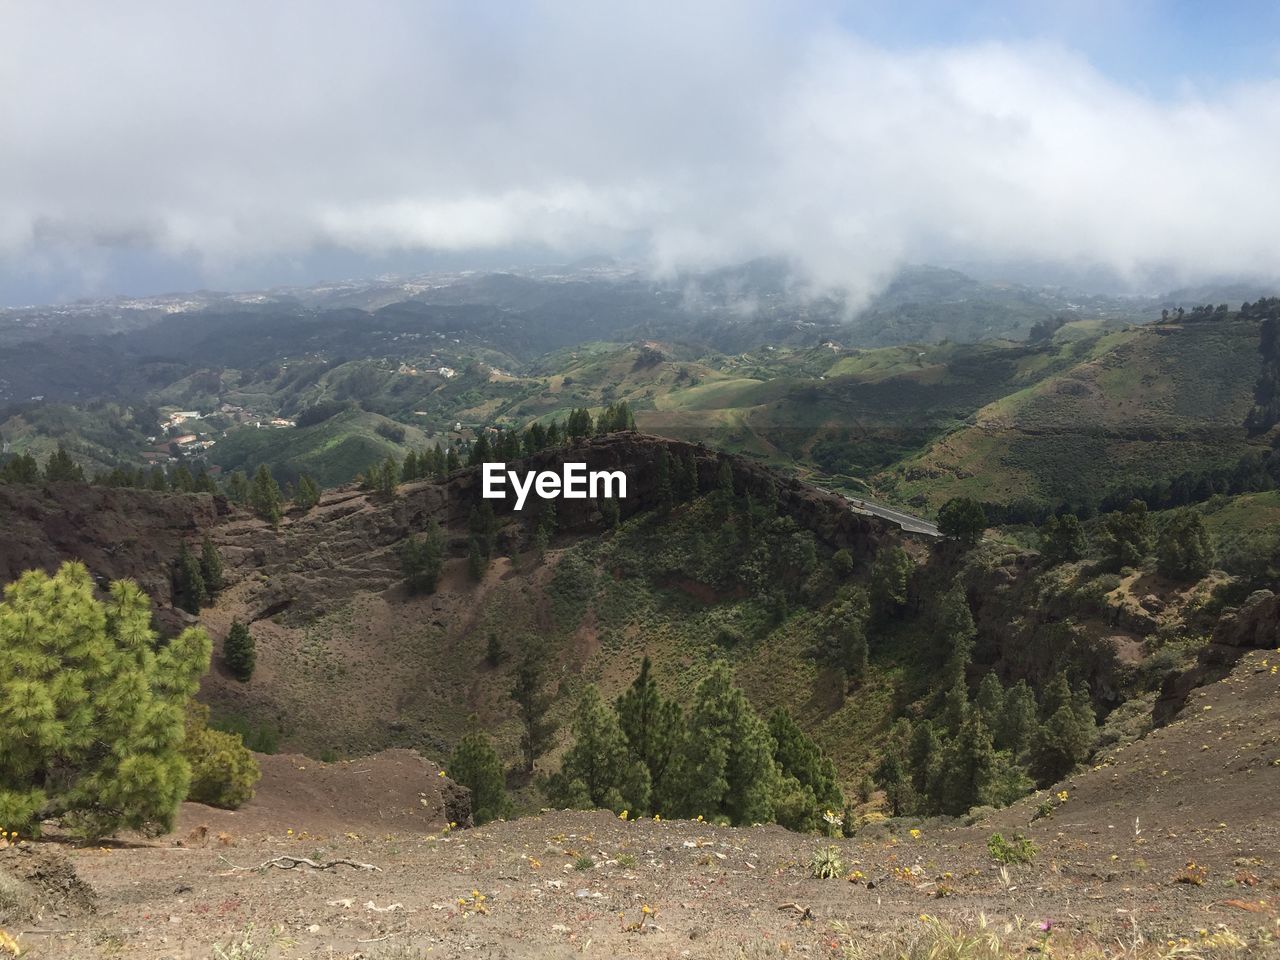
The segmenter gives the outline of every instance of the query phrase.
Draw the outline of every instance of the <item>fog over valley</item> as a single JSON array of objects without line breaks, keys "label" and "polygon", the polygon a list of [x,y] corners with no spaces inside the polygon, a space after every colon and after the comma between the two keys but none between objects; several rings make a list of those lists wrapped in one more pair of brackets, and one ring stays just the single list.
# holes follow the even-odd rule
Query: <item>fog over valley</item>
[{"label": "fog over valley", "polygon": [[890,27],[869,6],[766,2],[653,3],[624,9],[579,2],[489,6],[458,3],[232,3],[218,5],[11,3],[0,14],[0,110],[7,144],[0,158],[0,304],[55,302],[82,296],[200,289],[251,289],[380,273],[554,263],[601,253],[638,261],[660,277],[771,256],[795,263],[799,287],[843,289],[860,306],[905,263],[1005,264],[1000,273],[1019,280],[1019,265],[1050,264],[1059,275],[1147,293],[1221,276],[1274,278],[1280,271],[1273,227],[1280,217],[1273,162],[1280,148],[1280,85],[1262,21],[1232,20],[1232,49],[1195,49],[1194,34],[1228,28],[1209,24],[1175,34],[1156,10],[1117,12],[1102,4],[1051,4],[1041,19],[980,4],[963,14],[939,4],[910,4],[914,28]]}]

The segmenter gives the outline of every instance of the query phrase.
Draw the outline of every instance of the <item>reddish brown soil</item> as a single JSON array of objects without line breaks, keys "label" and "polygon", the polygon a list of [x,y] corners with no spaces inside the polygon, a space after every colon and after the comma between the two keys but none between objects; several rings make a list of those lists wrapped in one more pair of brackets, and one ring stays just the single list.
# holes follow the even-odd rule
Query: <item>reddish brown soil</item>
[{"label": "reddish brown soil", "polygon": [[457,818],[458,787],[441,775],[440,767],[409,750],[389,750],[358,760],[323,763],[301,755],[257,756],[263,775],[250,802],[234,812],[191,803],[184,804],[174,833],[181,838],[207,833],[211,842],[222,832],[233,838],[279,835],[293,829],[295,834],[394,833],[427,832]]},{"label": "reddish brown soil", "polygon": [[[607,813],[558,812],[472,830],[430,831],[412,812],[431,765],[394,754],[325,768],[297,758],[272,758],[261,798],[237,815],[186,808],[182,825],[237,823],[229,844],[163,841],[151,847],[70,849],[76,871],[97,891],[100,912],[57,928],[66,932],[22,935],[33,957],[207,957],[250,925],[271,958],[562,957],[581,953],[601,957],[839,957],[851,941],[865,951],[921,926],[921,913],[972,922],[981,914],[1013,930],[1006,938],[1019,950],[1037,946],[1040,920],[1053,920],[1055,953],[1077,943],[1109,948],[1117,956],[1136,943],[1175,943],[1183,956],[1206,955],[1194,945],[1224,927],[1250,944],[1248,955],[1273,955],[1280,925],[1280,681],[1280,654],[1258,650],[1246,656],[1227,680],[1196,692],[1182,718],[1055,788],[968,827],[932,822],[873,827],[835,844],[854,879],[812,880],[805,864],[828,841],[775,828],[731,829],[693,822],[624,822]],[[1000,870],[986,850],[994,830],[1025,833],[1039,847],[1034,863]],[[283,854],[321,858],[346,856],[382,870],[239,870]],[[1040,803],[1049,801],[1053,812],[1032,820]]]}]

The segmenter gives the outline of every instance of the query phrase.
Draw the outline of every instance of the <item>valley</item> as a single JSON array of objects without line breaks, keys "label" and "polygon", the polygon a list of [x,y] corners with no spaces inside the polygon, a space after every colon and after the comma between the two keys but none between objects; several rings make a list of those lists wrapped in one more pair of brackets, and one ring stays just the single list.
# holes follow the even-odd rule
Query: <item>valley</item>
[{"label": "valley", "polygon": [[[300,315],[293,335],[246,314],[203,331],[211,365],[178,356],[146,366],[152,385],[11,407],[4,424],[0,568],[8,581],[78,561],[102,597],[127,577],[146,591],[158,647],[207,631],[212,655],[196,696],[227,767],[199,767],[215,784],[248,775],[247,799],[187,804],[160,837],[117,829],[117,846],[83,847],[52,818],[44,827],[60,853],[22,837],[0,855],[51,857],[93,889],[97,914],[32,885],[23,942],[50,956],[166,955],[238,947],[245,956],[391,956],[399,938],[420,952],[536,956],[591,949],[638,955],[859,955],[873,944],[997,944],[997,957],[1049,947],[1089,957],[1119,940],[1135,958],[1163,944],[1211,955],[1275,943],[1276,849],[1268,809],[1276,784],[1273,652],[1278,646],[1275,430],[1258,428],[1276,300],[1139,322],[1119,316],[1061,317],[1029,338],[848,347],[825,328],[805,339],[716,329],[712,342],[660,337],[535,344],[536,323],[499,351],[506,310],[494,284],[449,283],[366,329],[359,313]],[[512,477],[563,476],[566,463],[626,481],[626,496],[560,497],[548,487],[487,499],[485,464],[500,460]],[[191,319],[167,314],[112,334],[162,342]],[[996,834],[1037,850],[1026,865],[996,857]],[[281,855],[348,864],[249,868]],[[660,756],[634,746],[637,703]]]}]

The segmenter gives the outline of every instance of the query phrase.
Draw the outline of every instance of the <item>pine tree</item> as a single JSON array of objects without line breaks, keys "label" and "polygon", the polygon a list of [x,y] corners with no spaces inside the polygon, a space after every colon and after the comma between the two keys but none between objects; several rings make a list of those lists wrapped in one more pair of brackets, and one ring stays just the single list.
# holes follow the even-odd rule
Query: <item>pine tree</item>
[{"label": "pine tree", "polygon": [[237,620],[232,623],[224,643],[223,657],[228,669],[234,677],[242,682],[246,682],[252,677],[256,664],[256,644],[248,626]]},{"label": "pine tree", "polygon": [[56,450],[49,458],[45,465],[44,478],[45,482],[84,482],[85,478],[82,468],[74,461],[60,443]]},{"label": "pine tree", "polygon": [[935,642],[938,661],[945,662],[944,682],[951,685],[964,681],[967,669],[971,662],[976,634],[976,629],[964,590],[959,584],[942,596],[935,613]]},{"label": "pine tree", "polygon": [[547,716],[552,700],[546,689],[544,654],[539,644],[529,641],[526,645],[516,669],[510,694],[516,705],[523,731],[521,739],[521,749],[526,772],[532,772],[536,759],[550,747],[556,728],[554,723]]},{"label": "pine tree", "polygon": [[1213,544],[1201,514],[1188,510],[1181,510],[1167,520],[1160,534],[1157,547],[1157,568],[1160,574],[1173,580],[1189,582],[1197,581],[1207,575],[1212,567],[1214,558]]},{"label": "pine tree", "polygon": [[455,447],[451,446],[447,452],[445,463],[445,474],[451,474],[461,468],[462,464],[458,453]]},{"label": "pine tree", "polygon": [[1042,554],[1050,565],[1067,562],[1076,562],[1082,558],[1087,547],[1086,539],[1078,518],[1073,514],[1068,513],[1058,517],[1050,517],[1042,527],[1040,533]]},{"label": "pine tree", "polygon": [[486,644],[486,662],[492,667],[498,667],[506,658],[506,653],[499,636],[496,632],[492,630],[488,632]]},{"label": "pine tree", "polygon": [[944,751],[944,746],[933,723],[926,718],[913,726],[907,754],[908,774],[914,796],[928,806],[929,795],[937,790]]},{"label": "pine tree", "polygon": [[989,729],[979,711],[972,711],[953,740],[945,748],[943,762],[944,773],[940,799],[942,812],[959,816],[976,806],[993,804],[993,792],[998,772],[998,760]]},{"label": "pine tree", "polygon": [[34,484],[40,481],[40,471],[38,463],[30,454],[19,454],[8,461],[0,472],[0,480],[10,483],[21,484]]},{"label": "pine tree", "polygon": [[477,537],[472,535],[469,543],[468,562],[468,574],[472,580],[478,582],[482,580],[488,567],[488,561],[486,560]]},{"label": "pine tree", "polygon": [[1045,691],[1042,704],[1045,720],[1034,735],[1031,752],[1032,769],[1041,784],[1048,785],[1069,774],[1076,765],[1087,759],[1096,738],[1096,725],[1087,691],[1083,687],[1073,693],[1064,673],[1059,673]]},{"label": "pine tree", "polygon": [[566,430],[568,437],[575,439],[586,437],[592,432],[592,420],[589,410],[582,408],[575,408],[569,415]]},{"label": "pine tree", "polygon": [[840,599],[835,602],[827,619],[825,633],[824,658],[830,665],[843,669],[850,684],[860,683],[865,677],[869,652],[866,630],[869,613],[869,603],[866,590],[860,586],[844,590]]},{"label": "pine tree", "polygon": [[644,809],[648,806],[650,789],[648,770],[641,761],[632,758],[616,714],[604,701],[594,685],[588,685],[575,711],[572,727],[574,741],[564,758],[560,771],[551,778],[548,791],[553,803],[574,808],[606,808],[615,811]]},{"label": "pine tree", "polygon": [[486,559],[490,558],[494,551],[497,528],[497,523],[491,502],[485,499],[471,509],[469,519],[469,532],[478,545],[482,556]]},{"label": "pine tree", "polygon": [[725,510],[731,504],[735,496],[734,481],[732,467],[730,460],[726,457],[721,460],[717,476],[717,486],[716,491],[717,497],[722,503]]},{"label": "pine tree", "polygon": [[998,748],[1009,751],[1015,758],[1021,758],[1030,747],[1037,727],[1037,706],[1034,693],[1024,679],[1019,681],[1007,690],[1001,720],[997,728],[996,741]]},{"label": "pine tree", "polygon": [[391,499],[396,495],[399,478],[399,469],[394,458],[387,456],[374,474],[375,482],[375,488],[379,496],[385,499]]},{"label": "pine tree", "polygon": [[613,529],[617,527],[620,521],[620,509],[616,499],[610,498],[604,498],[598,501],[602,521],[606,529]]},{"label": "pine tree", "polygon": [[938,513],[938,527],[943,536],[955,540],[965,547],[972,547],[978,543],[987,525],[987,519],[983,507],[974,499],[967,497],[955,497],[943,504]]},{"label": "pine tree", "polygon": [[424,477],[434,479],[442,477],[446,471],[446,454],[437,442],[424,456],[428,457],[427,465],[424,471]]},{"label": "pine tree", "polygon": [[455,749],[448,763],[448,773],[451,778],[471,791],[471,809],[473,821],[476,826],[508,816],[512,807],[507,792],[502,762],[489,737],[482,732],[476,731],[465,736]]},{"label": "pine tree", "polygon": [[410,593],[431,593],[435,591],[443,568],[445,547],[443,535],[438,525],[433,524],[422,538],[412,537],[404,541],[400,549],[401,569]]},{"label": "pine tree", "polygon": [[525,432],[524,443],[524,449],[525,455],[530,455],[546,448],[546,429],[541,423],[534,421]]},{"label": "pine tree", "polygon": [[227,494],[229,499],[240,505],[248,504],[250,487],[245,474],[241,471],[237,470],[231,473],[227,482]]},{"label": "pine tree", "polygon": [[200,610],[208,601],[208,595],[201,570],[200,562],[191,552],[184,541],[180,545],[179,554],[176,565],[174,597],[175,604],[191,614],[198,614]]},{"label": "pine tree", "polygon": [[875,780],[883,788],[892,816],[900,816],[908,812],[916,803],[907,751],[913,738],[912,724],[903,717],[894,723],[881,755],[881,760],[875,771]]},{"label": "pine tree", "polygon": [[265,463],[258,467],[253,480],[250,496],[250,502],[254,511],[258,517],[268,522],[274,527],[278,527],[282,516],[281,493],[270,469]]},{"label": "pine tree", "polygon": [[672,479],[672,464],[670,456],[666,448],[662,447],[659,452],[656,467],[655,494],[656,509],[663,515],[668,514],[674,505],[675,497]]},{"label": "pine tree", "polygon": [[910,578],[914,568],[914,564],[907,552],[900,547],[887,547],[878,551],[872,566],[870,591],[872,611],[876,617],[882,620],[897,616],[907,605]]},{"label": "pine tree", "polygon": [[831,574],[837,585],[842,584],[853,576],[855,565],[852,555],[848,549],[843,548],[833,553],[829,563]]},{"label": "pine tree", "polygon": [[217,489],[212,477],[203,463],[199,465],[194,477],[193,488],[195,492],[213,494],[217,493]]},{"label": "pine tree", "polygon": [[158,465],[152,467],[149,475],[148,484],[149,489],[155,492],[167,492],[169,488],[168,480],[163,468]]},{"label": "pine tree", "polygon": [[955,736],[970,716],[970,706],[967,687],[962,677],[957,677],[943,695],[940,720],[944,730],[950,736]]},{"label": "pine tree", "polygon": [[673,462],[673,473],[674,493],[677,500],[684,502],[691,501],[696,498],[698,492],[697,471],[696,464],[691,453],[687,453],[682,457],[677,456]]},{"label": "pine tree", "polygon": [[188,466],[184,463],[179,463],[173,472],[170,478],[170,487],[174,492],[189,493],[194,491],[194,478]]},{"label": "pine tree", "polygon": [[200,571],[205,589],[209,598],[215,598],[222,589],[224,584],[223,566],[221,557],[210,536],[207,532],[203,537],[200,561]]},{"label": "pine tree", "polygon": [[0,608],[0,823],[27,836],[38,833],[42,820],[59,818],[76,833],[97,838],[126,828],[160,833],[170,829],[190,782],[190,768],[182,756],[185,709],[209,663],[210,643],[203,630],[189,628],[162,646],[151,628],[151,601],[131,580],[112,583],[103,602],[96,599],[94,582],[83,564],[67,562],[51,577],[41,571],[29,571],[6,589]]},{"label": "pine tree", "polygon": [[400,477],[402,482],[411,482],[417,480],[421,475],[421,470],[419,458],[415,451],[411,450],[407,452],[400,468]]},{"label": "pine tree", "polygon": [[701,484],[697,462],[692,451],[685,454],[685,476],[688,487],[687,486],[688,499],[695,499],[699,494],[701,490]]},{"label": "pine tree", "polygon": [[984,719],[988,726],[994,729],[1001,719],[1004,710],[1005,694],[1004,689],[994,671],[989,671],[983,678],[979,685],[974,703],[975,707],[983,713]]},{"label": "pine tree", "polygon": [[477,466],[482,464],[491,460],[491,452],[489,440],[486,432],[482,431],[473,444],[470,451],[467,462],[467,466]]},{"label": "pine tree", "polygon": [[843,809],[844,798],[839,786],[834,763],[800,727],[785,709],[779,708],[769,718],[769,732],[774,742],[773,756],[781,778],[795,782],[784,785],[781,792],[796,797],[788,805],[788,815],[782,814],[783,803],[778,804],[778,822],[790,829],[807,832],[818,829],[823,811]]},{"label": "pine tree", "polygon": [[549,499],[540,502],[538,514],[538,526],[546,532],[548,539],[552,538],[557,530],[558,522],[555,501]]},{"label": "pine tree", "polygon": [[1065,671],[1059,671],[1049,684],[1044,687],[1041,698],[1041,717],[1046,720],[1060,709],[1071,705],[1072,699],[1072,692],[1069,680]]},{"label": "pine tree", "polygon": [[678,703],[662,698],[651,673],[651,662],[646,655],[636,680],[616,701],[615,709],[632,758],[642,763],[646,768],[651,789],[652,810],[659,812],[669,808],[680,788],[679,774],[683,736],[683,713]]},{"label": "pine tree", "polygon": [[734,685],[727,665],[718,661],[698,686],[689,719],[688,756],[688,789],[684,803],[685,811],[738,825],[771,822],[774,815],[774,800],[778,786],[778,772],[773,759],[773,745],[767,727],[751,707],[741,690]]},{"label": "pine tree", "polygon": [[1151,524],[1146,503],[1135,499],[1128,504],[1124,510],[1108,514],[1098,539],[1098,545],[1111,567],[1117,570],[1123,567],[1140,567],[1153,548]]},{"label": "pine tree", "polygon": [[297,491],[294,502],[300,508],[305,511],[309,511],[319,503],[320,497],[319,487],[311,476],[305,473],[300,476]]}]

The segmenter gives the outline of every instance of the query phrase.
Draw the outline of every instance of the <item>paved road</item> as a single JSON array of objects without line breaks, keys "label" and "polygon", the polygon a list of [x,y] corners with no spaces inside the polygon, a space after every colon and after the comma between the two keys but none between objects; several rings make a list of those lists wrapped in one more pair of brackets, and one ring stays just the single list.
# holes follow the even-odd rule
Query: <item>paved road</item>
[{"label": "paved road", "polygon": [[934,537],[942,537],[936,524],[922,518],[859,498],[844,495],[855,512],[877,516],[895,523],[904,531]]}]

